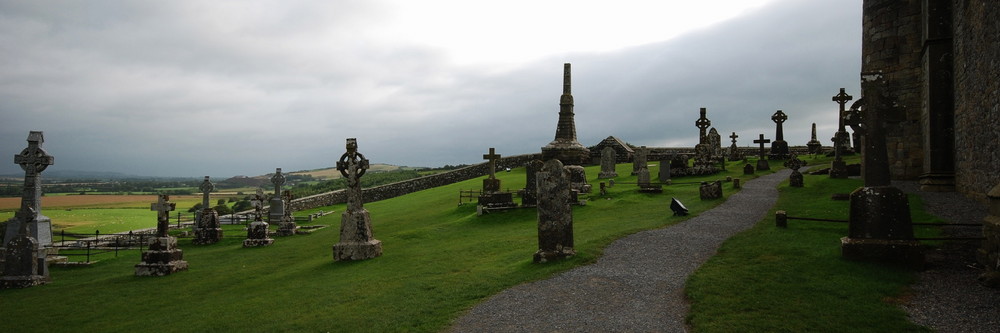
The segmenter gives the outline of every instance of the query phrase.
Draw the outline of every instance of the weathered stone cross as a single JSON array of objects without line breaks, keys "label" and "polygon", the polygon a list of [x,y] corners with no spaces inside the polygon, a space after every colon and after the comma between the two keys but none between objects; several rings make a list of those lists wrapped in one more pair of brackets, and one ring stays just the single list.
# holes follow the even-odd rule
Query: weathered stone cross
[{"label": "weathered stone cross", "polygon": [[263,206],[265,201],[265,197],[262,188],[257,188],[257,190],[251,201],[252,206],[254,207],[255,213],[255,221],[262,221],[262,214]]},{"label": "weathered stone cross", "polygon": [[784,164],[784,166],[796,171],[806,164],[802,161],[803,160],[798,159],[796,154],[791,154],[791,156]]},{"label": "weathered stone cross", "polygon": [[699,143],[706,143],[705,141],[706,133],[706,129],[711,126],[711,121],[705,117],[707,112],[706,108],[700,108],[700,118],[696,120],[695,124],[698,129],[699,127]]},{"label": "weathered stone cross", "polygon": [[271,177],[271,181],[275,186],[274,197],[281,197],[281,186],[285,183],[286,179],[282,172],[281,168],[276,168],[275,174]]},{"label": "weathered stone cross", "polygon": [[205,176],[203,181],[199,188],[199,189],[203,194],[202,209],[207,209],[211,207],[209,201],[209,193],[215,189],[214,184],[210,180],[210,176]]},{"label": "weathered stone cross", "polygon": [[24,190],[22,197],[21,210],[27,215],[27,209],[34,209],[36,213],[40,211],[41,181],[39,174],[43,171],[50,165],[54,164],[54,157],[48,154],[42,147],[44,141],[43,132],[39,131],[30,131],[27,139],[28,143],[28,147],[21,151],[21,153],[14,156],[14,163],[19,165],[25,171],[24,184]]},{"label": "weathered stone cross", "polygon": [[735,145],[739,136],[734,132],[731,132],[733,133],[729,136],[732,140],[732,144]]},{"label": "weathered stone cross", "polygon": [[175,210],[176,204],[169,202],[169,196],[160,194],[156,203],[151,203],[151,211],[157,211],[157,237],[167,237],[169,215],[171,211]]},{"label": "weathered stone cross", "polygon": [[769,139],[765,139],[763,134],[760,134],[758,140],[753,140],[753,143],[759,144],[760,146],[759,151],[759,155],[760,159],[764,159],[766,154],[764,145],[771,142],[771,140]]},{"label": "weathered stone cross", "polygon": [[489,150],[489,154],[484,154],[483,159],[489,160],[490,166],[490,179],[495,179],[496,161],[500,159],[501,155],[495,153],[495,148],[490,147]]},{"label": "weathered stone cross", "polygon": [[845,128],[844,115],[845,117],[845,104],[854,98],[850,95],[846,94],[845,88],[840,88],[840,92],[836,95],[832,97],[832,101],[837,102],[839,105],[838,122],[839,120],[838,131],[843,133],[846,129]]},{"label": "weathered stone cross", "polygon": [[782,110],[778,110],[771,117],[772,121],[776,123],[776,141],[783,141],[783,131],[782,124],[787,120],[787,116]]}]

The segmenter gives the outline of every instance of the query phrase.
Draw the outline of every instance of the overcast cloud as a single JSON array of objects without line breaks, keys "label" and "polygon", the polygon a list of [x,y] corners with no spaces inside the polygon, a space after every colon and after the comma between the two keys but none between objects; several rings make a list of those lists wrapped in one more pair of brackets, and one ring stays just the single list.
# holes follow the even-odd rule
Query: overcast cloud
[{"label": "overcast cloud", "polygon": [[[818,123],[820,140],[827,144],[836,126],[836,104],[829,99],[843,86],[856,98],[860,65],[861,0],[761,0],[745,9],[722,11],[646,8],[643,0],[566,5],[562,2],[504,2],[488,5],[444,1],[412,2],[377,1],[131,2],[76,1],[0,2],[0,149],[7,157],[0,160],[0,174],[20,173],[11,156],[25,147],[28,130],[45,131],[45,148],[57,161],[49,170],[109,171],[148,176],[260,175],[281,167],[287,171],[328,167],[344,152],[345,137],[358,137],[359,148],[372,162],[414,166],[477,163],[490,146],[503,155],[537,152],[555,136],[563,63],[572,62],[577,131],[581,144],[593,145],[611,134],[639,146],[692,146],[696,143],[698,108],[706,107],[713,126],[726,136],[735,131],[742,147],[760,132],[773,139],[774,125],[769,116],[779,108],[788,114],[784,138],[795,146],[809,141],[809,123]],[[671,23],[699,27],[693,30],[672,30]],[[699,21],[681,21],[702,13],[714,14]]]}]

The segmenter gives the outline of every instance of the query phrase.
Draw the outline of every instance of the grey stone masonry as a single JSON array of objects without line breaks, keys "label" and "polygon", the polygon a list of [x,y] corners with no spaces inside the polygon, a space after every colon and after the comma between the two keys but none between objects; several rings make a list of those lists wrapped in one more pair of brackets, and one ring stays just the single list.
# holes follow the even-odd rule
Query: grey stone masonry
[{"label": "grey stone masonry", "polygon": [[[17,233],[5,244],[6,248],[4,253],[3,274],[0,278],[0,289],[24,288],[44,284],[50,280],[45,259],[45,251],[34,238],[29,236],[27,224],[21,223]],[[21,214],[26,218],[33,218],[36,214],[34,210],[29,207],[27,212]]]},{"label": "grey stone masonry", "polygon": [[[254,247],[267,246],[273,244],[274,240],[270,238],[268,233],[269,229],[269,224],[263,220],[262,204],[265,199],[265,195],[262,189],[258,188],[253,201],[256,211],[255,216],[255,220],[250,223],[247,228],[247,237],[243,243],[243,247]],[[278,218],[275,220],[279,220],[282,218]],[[280,196],[279,201],[281,201]]]},{"label": "grey stone masonry", "polygon": [[277,231],[277,235],[282,236],[291,236],[295,234],[297,227],[292,213],[293,211],[291,205],[293,198],[291,191],[286,190],[282,193],[284,209],[284,214],[279,224],[279,227]]},{"label": "grey stone masonry", "polygon": [[787,119],[787,115],[781,110],[777,110],[771,117],[772,121],[776,123],[776,132],[775,139],[772,143],[771,150],[769,156],[772,159],[786,159],[789,154],[789,150],[787,142],[783,138],[783,124]]},{"label": "grey stone masonry", "polygon": [[545,162],[542,171],[538,173],[537,185],[538,201],[537,213],[538,223],[538,240],[539,248],[533,256],[534,262],[542,263],[576,255],[573,246],[573,218],[571,202],[570,179],[570,173],[559,160],[553,159]]},{"label": "grey stone masonry", "polygon": [[209,202],[210,192],[215,189],[214,185],[210,180],[210,176],[205,176],[203,183],[199,187],[203,194],[202,209],[200,216],[194,226],[195,239],[192,243],[202,245],[207,244],[211,244],[221,241],[223,234],[217,211],[210,207]]},{"label": "grey stone masonry", "polygon": [[135,276],[165,276],[179,271],[188,270],[188,263],[183,260],[183,251],[177,247],[177,239],[174,237],[170,237],[167,233],[169,225],[169,213],[175,209],[176,204],[169,202],[169,196],[160,194],[156,203],[152,203],[150,210],[157,212],[157,236],[150,239],[148,245],[148,249],[142,253],[142,260],[139,264],[135,265]]},{"label": "grey stone masonry", "polygon": [[633,170],[631,175],[637,175],[639,170],[643,168],[647,167],[648,162],[647,158],[649,151],[646,146],[642,146],[635,150],[635,154],[633,162]]},{"label": "grey stone masonry", "polygon": [[337,163],[337,169],[347,181],[347,210],[342,214],[340,234],[340,241],[333,246],[333,261],[347,261],[371,259],[382,255],[382,245],[380,240],[375,239],[373,235],[370,214],[363,206],[363,202],[360,179],[369,167],[369,161],[359,152],[356,139],[348,137],[346,146],[347,150],[340,158]]},{"label": "grey stone masonry", "polygon": [[989,199],[989,214],[983,219],[983,235],[985,239],[982,243],[980,248],[977,252],[977,259],[985,268],[985,272],[978,278],[986,285],[995,288],[1000,288],[1000,184],[998,184],[987,194]]},{"label": "grey stone masonry", "polygon": [[617,159],[615,150],[611,147],[606,147],[602,150],[601,161],[601,170],[598,176],[599,179],[614,178],[618,176],[616,170],[616,163]]},{"label": "grey stone masonry", "polygon": [[268,222],[275,224],[279,222],[284,215],[284,206],[282,198],[282,185],[286,183],[286,179],[282,172],[281,168],[277,168],[274,174],[270,179],[272,184],[274,185],[274,191],[272,196],[270,199],[270,207],[272,207],[268,213]]},{"label": "grey stone masonry", "polygon": [[[42,193],[41,180],[41,172],[54,163],[54,157],[50,155],[43,149],[44,137],[42,131],[30,131],[27,140],[29,146],[14,156],[14,163],[19,165],[25,171],[20,209],[16,212],[14,217],[8,221],[3,242],[5,244],[18,235],[22,224],[27,224],[27,235],[32,238],[42,247],[51,246],[51,219],[41,214],[41,197]],[[29,210],[33,210],[32,218],[27,218]]]},{"label": "grey stone masonry", "polygon": [[589,162],[590,156],[590,151],[577,141],[577,137],[575,125],[574,103],[574,99],[571,92],[571,64],[565,62],[564,67],[563,94],[560,97],[560,110],[555,139],[547,145],[541,148],[543,160],[558,159],[569,165],[581,165]]}]

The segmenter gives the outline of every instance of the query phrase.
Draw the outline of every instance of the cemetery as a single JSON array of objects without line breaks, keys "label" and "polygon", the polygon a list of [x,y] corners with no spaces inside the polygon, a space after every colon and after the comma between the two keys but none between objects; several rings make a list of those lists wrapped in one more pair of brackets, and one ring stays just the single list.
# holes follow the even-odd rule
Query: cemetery
[{"label": "cemetery", "polygon": [[[53,228],[68,230],[74,205],[47,207],[40,180],[58,160],[44,149],[43,131],[28,131],[27,147],[12,159],[24,172],[19,204],[4,227],[0,274],[0,331],[142,331],[157,323],[156,331],[457,331],[788,331],[885,332],[968,329],[941,325],[929,305],[963,308],[958,320],[993,328],[1000,298],[1000,196],[995,155],[968,147],[995,147],[997,137],[955,130],[982,129],[975,119],[996,116],[958,103],[995,104],[970,97],[968,83],[996,84],[975,71],[991,60],[954,56],[975,69],[952,72],[952,43],[974,43],[981,36],[969,31],[936,28],[927,22],[979,20],[961,15],[964,4],[934,1],[904,4],[865,0],[865,61],[858,79],[863,99],[831,87],[832,100],[819,96],[840,121],[828,147],[819,138],[814,123],[808,142],[786,142],[784,122],[802,115],[794,110],[769,112],[774,135],[713,124],[705,107],[684,111],[699,139],[693,147],[658,147],[629,144],[622,132],[588,147],[578,141],[575,112],[570,63],[565,63],[554,139],[533,152],[505,152],[483,147],[482,164],[372,187],[361,185],[376,156],[365,156],[365,137],[347,139],[343,150],[325,152],[346,184],[344,189],[296,198],[287,188],[281,167],[269,178],[273,193],[257,186],[246,221],[228,220],[211,205],[217,188],[210,175],[201,179],[198,196],[184,199],[202,204],[189,223],[171,222],[180,204],[164,193],[149,199],[134,213],[145,221],[140,229],[131,224],[69,240],[86,246],[87,262],[65,258],[79,254]],[[907,52],[881,39],[887,36],[919,40],[927,49]],[[943,132],[929,123],[950,119]],[[730,133],[731,146],[723,148],[723,133]],[[915,14],[893,21],[895,11]],[[958,299],[936,299],[943,292]],[[101,250],[91,262],[91,247]]]}]

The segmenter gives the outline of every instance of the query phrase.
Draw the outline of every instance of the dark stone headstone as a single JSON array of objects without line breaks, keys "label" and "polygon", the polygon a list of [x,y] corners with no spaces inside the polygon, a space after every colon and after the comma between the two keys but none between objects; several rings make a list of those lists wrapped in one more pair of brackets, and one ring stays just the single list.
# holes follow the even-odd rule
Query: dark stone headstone
[{"label": "dark stone headstone", "polygon": [[745,165],[743,169],[745,175],[751,175],[755,173],[755,169],[754,166],[748,163],[748,164]]},{"label": "dark stone headstone", "polygon": [[215,189],[214,185],[210,180],[210,176],[205,176],[203,183],[198,187],[203,194],[202,209],[197,221],[194,225],[195,238],[192,243],[201,245],[208,244],[212,244],[220,241],[223,237],[223,233],[218,214],[210,205],[209,193]]},{"label": "dark stone headstone", "polygon": [[292,204],[293,196],[291,192],[285,189],[282,194],[282,204],[284,205],[283,214],[277,231],[277,235],[282,236],[291,236],[295,234],[297,229],[296,223],[292,214]]},{"label": "dark stone headstone", "polygon": [[640,169],[647,167],[648,162],[647,158],[648,154],[648,150],[646,146],[642,146],[635,150],[635,155],[633,161],[633,170],[631,175],[637,175]]},{"label": "dark stone headstone", "polygon": [[721,198],[723,194],[722,191],[722,184],[719,180],[715,182],[702,182],[700,186],[700,200],[711,200]]},{"label": "dark stone headstone", "polygon": [[662,189],[661,185],[657,184],[652,184],[651,181],[649,171],[646,167],[640,169],[637,178],[637,184],[639,188],[639,192],[646,193],[662,193]]},{"label": "dark stone headstone", "polygon": [[769,158],[774,159],[786,159],[789,154],[788,144],[783,138],[783,129],[782,125],[787,119],[787,115],[782,110],[778,110],[772,115],[771,119],[776,123],[776,134],[775,139],[772,143]]},{"label": "dark stone headstone", "polygon": [[807,143],[806,145],[808,149],[809,154],[820,154],[821,152],[822,146],[821,142],[817,140],[816,128],[816,124],[812,123],[811,135],[811,139]]},{"label": "dark stone headstone", "polygon": [[570,171],[570,185],[572,190],[575,190],[579,193],[591,193],[592,189],[592,185],[587,183],[586,174],[584,167],[577,165],[570,165],[565,167]]},{"label": "dark stone headstone", "polygon": [[598,177],[602,179],[609,178],[613,178],[618,176],[616,169],[616,163],[617,159],[615,150],[610,147],[606,147],[602,150],[601,161],[601,170]]},{"label": "dark stone headstone", "polygon": [[340,235],[340,241],[333,246],[333,261],[345,261],[364,260],[381,256],[382,252],[381,241],[373,237],[371,220],[369,212],[363,206],[363,199],[360,179],[369,167],[369,161],[359,152],[356,139],[348,137],[346,147],[347,151],[341,156],[336,165],[338,170],[347,182],[347,206],[346,211],[342,213]]},{"label": "dark stone headstone", "polygon": [[536,184],[537,180],[537,172],[541,171],[543,164],[542,160],[532,160],[527,163],[525,167],[526,169],[526,186],[523,192],[522,199],[522,206],[535,206],[537,203],[537,188]]},{"label": "dark stone headstone", "polygon": [[671,171],[670,167],[671,161],[667,160],[660,160],[659,163],[658,178],[659,182],[665,183],[671,180]]},{"label": "dark stone headstone", "polygon": [[803,187],[804,178],[802,174],[798,171],[805,163],[801,160],[797,158],[796,154],[791,154],[789,159],[784,163],[784,166],[792,170],[792,172],[789,177],[789,186],[794,187]]},{"label": "dark stone headstone", "polygon": [[[51,245],[51,219],[42,215],[41,206],[42,187],[41,174],[48,166],[54,164],[54,157],[48,154],[43,148],[44,138],[43,131],[30,131],[27,138],[28,146],[18,154],[14,156],[14,163],[19,165],[24,172],[23,190],[21,196],[21,207],[7,223],[3,241],[4,245],[18,235],[22,225],[27,224],[27,235],[33,239],[42,249]],[[29,209],[33,211],[32,218],[27,218]]]},{"label": "dark stone headstone", "polygon": [[281,196],[282,194],[282,186],[286,181],[285,177],[282,173],[281,168],[277,168],[270,180],[274,187],[274,191],[273,195],[270,199],[270,205],[268,218],[268,222],[272,224],[276,224],[280,222],[284,215],[284,204]]},{"label": "dark stone headstone", "polygon": [[[263,202],[266,199],[262,189],[258,188],[253,201],[255,208],[255,219],[247,226],[247,237],[243,243],[243,247],[254,247],[267,246],[273,244],[274,240],[268,236],[269,224],[263,221]],[[274,207],[272,202],[272,209]]]},{"label": "dark stone headstone", "polygon": [[575,251],[573,247],[573,219],[571,202],[570,179],[570,173],[559,160],[553,159],[545,162],[542,171],[538,173],[537,185],[538,201],[538,238],[539,248],[533,257],[534,262],[541,263],[568,257],[575,255]]}]

